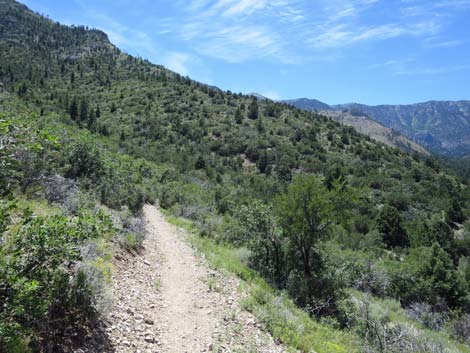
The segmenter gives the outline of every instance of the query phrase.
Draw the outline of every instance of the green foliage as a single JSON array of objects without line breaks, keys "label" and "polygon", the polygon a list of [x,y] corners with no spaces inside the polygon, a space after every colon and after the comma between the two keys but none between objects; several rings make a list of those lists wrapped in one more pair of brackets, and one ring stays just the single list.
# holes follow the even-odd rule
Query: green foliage
[{"label": "green foliage", "polygon": [[318,248],[319,243],[327,237],[335,210],[335,206],[341,204],[333,201],[338,199],[339,190],[328,190],[319,178],[298,176],[288,188],[287,192],[278,198],[276,205],[277,218],[271,207],[258,202],[253,202],[248,206],[242,206],[234,217],[240,220],[240,237],[248,246],[251,252],[250,259],[252,266],[270,282],[281,288],[286,288],[298,304],[319,315],[334,313],[337,299],[342,295],[342,282],[326,267],[321,253]]},{"label": "green foliage", "polygon": [[242,206],[237,212],[236,218],[242,220],[242,232],[241,237],[248,246],[250,250],[250,262],[257,271],[270,282],[278,286],[284,285],[288,271],[286,267],[286,242],[282,235],[281,231],[277,225],[272,207],[263,204],[259,202],[254,202],[247,206]]},{"label": "green foliage", "polygon": [[394,295],[402,300],[406,304],[410,304],[416,302],[426,302],[436,305],[443,302],[450,307],[456,307],[464,305],[465,301],[468,300],[465,293],[468,286],[458,272],[449,254],[442,249],[438,243],[434,243],[431,247],[425,247],[413,249],[410,254],[399,267],[390,268],[392,275],[392,290]]},{"label": "green foliage", "polygon": [[243,123],[243,117],[242,112],[240,108],[239,107],[236,111],[235,116],[235,122],[240,125],[241,124]]},{"label": "green foliage", "polygon": [[[321,353],[349,353],[360,352],[361,343],[357,336],[349,332],[342,331],[325,323],[318,322],[307,313],[297,307],[291,299],[284,293],[274,290],[254,271],[249,268],[246,253],[242,248],[235,248],[218,244],[209,239],[194,235],[189,239],[193,245],[208,261],[210,265],[217,269],[227,271],[238,276],[247,287],[249,295],[244,301],[244,307],[253,313],[257,319],[265,325],[274,338],[285,345],[290,349],[308,352],[313,351]],[[169,221],[190,231],[195,232],[192,224],[185,220],[169,217]],[[255,207],[261,212],[270,212],[266,206],[259,204]]]},{"label": "green foliage", "polygon": [[3,304],[0,310],[0,330],[3,334],[0,339],[0,348],[7,349],[17,344],[21,347],[27,345],[36,352],[45,341],[50,348],[60,344],[66,330],[74,327],[79,331],[84,323],[94,318],[96,312],[93,306],[92,288],[88,284],[86,276],[76,268],[78,262],[82,260],[81,247],[88,241],[114,232],[106,218],[100,215],[96,218],[84,215],[73,219],[62,216],[41,217],[35,216],[26,209],[21,222],[8,232],[0,247],[0,300]]},{"label": "green foliage", "polygon": [[254,120],[258,119],[259,115],[259,111],[258,102],[256,98],[253,98],[248,108],[248,118],[252,120]]},{"label": "green foliage", "polygon": [[450,207],[448,209],[446,214],[446,218],[448,223],[456,222],[457,223],[461,223],[465,221],[465,218],[462,207],[459,201],[455,198],[454,198],[451,203]]},{"label": "green foliage", "polygon": [[385,205],[381,211],[378,217],[377,222],[377,227],[380,232],[385,243],[389,247],[404,247],[409,245],[408,237],[406,231],[402,225],[402,220],[397,209],[394,207],[389,205]]},{"label": "green foliage", "polygon": [[76,121],[77,121],[79,115],[78,114],[78,104],[76,99],[75,96],[72,100],[71,104],[70,102],[69,112],[71,120]]},{"label": "green foliage", "polygon": [[[78,216],[80,207],[90,209],[98,202],[120,212],[130,211],[137,216],[144,202],[156,202],[176,215],[190,218],[206,237],[245,245],[244,258],[271,283],[288,290],[297,303],[318,314],[333,314],[343,324],[341,304],[345,285],[385,297],[399,298],[405,306],[424,299],[434,306],[443,301],[457,310],[468,311],[468,272],[464,265],[469,258],[467,230],[461,228],[469,215],[470,195],[468,186],[450,173],[446,173],[435,158],[424,161],[378,143],[321,115],[296,109],[291,106],[224,91],[182,77],[159,66],[125,54],[111,44],[102,32],[81,27],[68,27],[46,20],[11,1],[0,7],[0,17],[12,19],[3,27],[0,42],[0,79],[6,92],[1,93],[0,138],[0,194],[24,194],[24,198],[45,196],[50,180],[62,180],[90,197],[85,206],[78,207],[74,197],[63,196],[60,207]],[[255,275],[253,270],[240,267],[229,250],[218,259],[247,278]],[[10,232],[11,211],[3,201],[0,223],[4,234]],[[137,248],[140,238],[129,231],[119,239],[131,249]],[[295,332],[296,347],[308,347],[308,336]],[[446,280],[452,280],[456,285],[446,289]],[[24,293],[35,292],[34,286],[25,287]],[[272,306],[269,318],[277,313]]]}]

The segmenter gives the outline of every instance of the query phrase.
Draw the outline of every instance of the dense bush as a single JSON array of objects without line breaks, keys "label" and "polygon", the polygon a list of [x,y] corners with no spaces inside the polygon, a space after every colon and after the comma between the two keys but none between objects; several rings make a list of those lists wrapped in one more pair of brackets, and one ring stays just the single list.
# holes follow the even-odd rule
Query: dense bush
[{"label": "dense bush", "polygon": [[327,239],[341,197],[342,190],[335,189],[329,190],[319,178],[299,176],[295,179],[286,192],[277,199],[275,209],[259,202],[254,202],[240,208],[235,216],[239,221],[239,226],[236,230],[238,234],[237,239],[246,243],[251,251],[250,259],[252,266],[256,269],[272,283],[281,288],[286,288],[298,304],[315,314],[322,315],[335,313],[337,300],[341,297],[344,284],[340,278],[332,268],[328,268],[319,246],[321,242]]},{"label": "dense bush", "polygon": [[107,235],[111,236],[114,232],[109,222],[104,215],[93,217],[83,215],[77,218],[69,218],[62,216],[39,217],[26,210],[23,215],[20,223],[3,234],[4,240],[0,245],[0,301],[3,305],[0,309],[0,346],[8,352],[16,349],[18,344],[27,345],[32,351],[53,350],[61,345],[64,338],[80,331],[97,314],[93,294],[94,288],[89,283],[83,271],[79,269],[78,264],[82,260],[81,249],[88,242]]}]

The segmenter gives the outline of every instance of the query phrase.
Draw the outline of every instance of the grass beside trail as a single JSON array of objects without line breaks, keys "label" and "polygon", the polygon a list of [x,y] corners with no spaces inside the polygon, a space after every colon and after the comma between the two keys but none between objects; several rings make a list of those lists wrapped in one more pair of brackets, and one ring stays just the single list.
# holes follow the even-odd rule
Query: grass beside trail
[{"label": "grass beside trail", "polygon": [[217,244],[210,239],[199,236],[197,231],[190,220],[175,217],[166,212],[167,221],[191,233],[189,240],[193,247],[206,258],[210,266],[218,270],[222,270],[234,274],[240,278],[248,293],[247,297],[241,304],[262,323],[275,339],[279,340],[292,351],[299,350],[303,352],[330,353],[351,353],[360,352],[360,338],[351,333],[333,328],[325,324],[321,324],[302,310],[298,308],[286,294],[274,289],[268,284],[254,271],[246,265],[247,251],[243,249],[230,247],[226,245]]}]

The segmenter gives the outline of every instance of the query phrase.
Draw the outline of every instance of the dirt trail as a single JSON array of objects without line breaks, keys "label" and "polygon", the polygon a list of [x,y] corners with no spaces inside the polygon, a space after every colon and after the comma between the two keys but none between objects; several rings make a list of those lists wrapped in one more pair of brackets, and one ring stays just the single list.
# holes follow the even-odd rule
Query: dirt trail
[{"label": "dirt trail", "polygon": [[117,261],[114,281],[115,285],[116,303],[108,318],[107,331],[114,352],[153,352],[172,353],[189,352],[283,352],[282,347],[274,343],[272,337],[264,331],[251,315],[240,308],[239,301],[243,294],[238,291],[238,279],[210,270],[194,253],[184,240],[185,234],[165,221],[159,210],[152,206],[145,206],[144,211],[148,229],[148,234],[143,244],[144,250],[141,255]]}]

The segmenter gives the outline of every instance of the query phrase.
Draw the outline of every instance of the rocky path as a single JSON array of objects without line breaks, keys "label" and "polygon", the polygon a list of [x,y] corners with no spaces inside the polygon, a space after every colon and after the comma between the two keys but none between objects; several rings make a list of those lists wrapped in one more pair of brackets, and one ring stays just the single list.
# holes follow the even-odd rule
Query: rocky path
[{"label": "rocky path", "polygon": [[239,301],[244,295],[238,290],[239,284],[237,279],[211,270],[198,258],[184,240],[185,234],[165,221],[158,209],[147,205],[144,209],[148,230],[148,234],[143,244],[144,250],[141,255],[117,261],[114,281],[115,285],[116,303],[107,320],[107,334],[114,352],[153,352],[177,353],[184,352],[283,352],[282,347],[274,343],[272,337],[263,331],[251,315],[240,308]]}]

